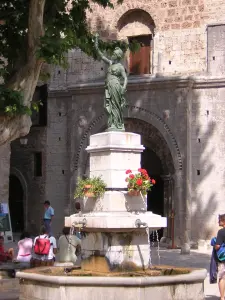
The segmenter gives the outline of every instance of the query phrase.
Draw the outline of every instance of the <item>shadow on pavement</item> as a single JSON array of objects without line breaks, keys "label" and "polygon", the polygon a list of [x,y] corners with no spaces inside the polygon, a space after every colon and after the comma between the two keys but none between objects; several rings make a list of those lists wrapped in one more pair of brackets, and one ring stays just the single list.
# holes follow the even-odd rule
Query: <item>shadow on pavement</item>
[{"label": "shadow on pavement", "polygon": [[211,254],[209,253],[200,253],[196,251],[191,251],[191,255],[182,255],[180,254],[180,250],[174,250],[160,249],[159,253],[160,255],[160,262],[159,264],[159,259],[157,251],[157,248],[153,247],[152,248],[152,256],[152,264],[155,265],[160,264],[164,265],[168,265],[180,267],[202,268],[208,269],[206,270],[209,271]]}]

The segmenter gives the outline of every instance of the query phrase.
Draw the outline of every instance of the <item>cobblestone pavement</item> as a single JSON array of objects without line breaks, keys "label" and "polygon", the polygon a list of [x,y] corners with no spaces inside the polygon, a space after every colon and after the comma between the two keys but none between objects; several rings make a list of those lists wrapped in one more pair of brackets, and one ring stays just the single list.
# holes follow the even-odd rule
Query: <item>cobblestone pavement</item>
[{"label": "cobblestone pavement", "polygon": [[[211,253],[209,251],[204,253],[197,250],[193,250],[190,255],[180,255],[180,250],[173,250],[161,249],[159,253],[160,253],[160,262],[161,264],[177,266],[185,267],[206,268],[209,272],[209,266]],[[0,300],[15,300],[19,299],[19,295],[17,283],[18,283],[17,279],[12,279],[7,281],[3,284],[1,284],[2,281],[0,280]],[[204,287],[205,291],[205,300],[214,300],[219,299],[219,293],[217,284],[212,284],[214,285],[209,284],[209,277],[207,276]],[[152,264],[159,264],[159,258],[157,252],[157,248],[152,248]],[[184,298],[180,300],[185,300]]]},{"label": "cobblestone pavement", "polygon": [[[160,252],[160,260],[161,264],[177,266],[184,267],[205,268],[209,272],[210,261],[211,255],[211,251],[203,252],[201,252],[197,250],[192,250],[190,255],[180,255],[180,250],[173,250],[161,249]],[[208,275],[205,280],[204,284],[205,298],[207,300],[213,300],[220,299],[219,294],[218,285],[216,284],[210,284],[209,282],[209,273]],[[153,247],[152,252],[152,263],[154,264],[158,264],[159,260],[158,258],[157,249]]]}]

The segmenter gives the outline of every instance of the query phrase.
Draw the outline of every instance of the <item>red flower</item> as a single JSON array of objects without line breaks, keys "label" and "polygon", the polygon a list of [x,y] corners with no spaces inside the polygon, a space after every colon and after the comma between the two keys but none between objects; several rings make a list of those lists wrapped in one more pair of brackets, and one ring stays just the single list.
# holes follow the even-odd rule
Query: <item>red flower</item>
[{"label": "red flower", "polygon": [[149,180],[149,178],[148,174],[144,174],[144,177],[143,175],[144,179]]},{"label": "red flower", "polygon": [[132,172],[129,168],[127,171],[126,169],[126,174],[132,173]]},{"label": "red flower", "polygon": [[143,182],[142,179],[137,179],[136,184],[140,186],[141,186]]},{"label": "red flower", "polygon": [[140,168],[139,167],[138,172],[142,172],[142,169]]},{"label": "red flower", "polygon": [[134,177],[133,173],[132,175],[131,173],[129,176],[130,179],[133,179]]},{"label": "red flower", "polygon": [[143,174],[147,174],[147,171],[144,169],[142,169],[141,173]]},{"label": "red flower", "polygon": [[151,180],[152,184],[156,184],[156,181],[153,179]]}]

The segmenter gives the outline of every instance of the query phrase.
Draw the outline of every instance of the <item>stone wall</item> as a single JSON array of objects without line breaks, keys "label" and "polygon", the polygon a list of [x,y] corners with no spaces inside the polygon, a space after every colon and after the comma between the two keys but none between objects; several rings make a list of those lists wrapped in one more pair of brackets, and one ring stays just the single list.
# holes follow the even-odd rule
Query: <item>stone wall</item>
[{"label": "stone wall", "polygon": [[70,204],[68,200],[70,167],[68,163],[69,152],[68,149],[68,133],[71,129],[67,123],[68,114],[69,112],[67,107],[69,99],[68,100],[65,96],[56,98],[49,96],[48,103],[48,120],[46,144],[46,160],[45,169],[46,173],[45,194],[45,200],[49,201],[55,210],[55,214],[52,226],[54,235],[58,235],[61,233],[64,222],[64,216],[69,213]]},{"label": "stone wall", "polygon": [[[21,183],[23,188],[24,196],[24,211],[25,221],[24,219],[25,228],[34,234],[40,233],[40,227],[42,222],[44,209],[43,204],[45,200],[45,188],[46,178],[45,171],[46,155],[45,151],[46,143],[46,128],[32,127],[30,132],[27,137],[28,141],[27,145],[22,146],[19,139],[12,142],[11,145],[12,150],[10,168],[11,168],[10,173],[17,176]],[[37,152],[42,152],[42,176],[40,177],[35,176],[34,155]]]},{"label": "stone wall", "polygon": [[[94,13],[87,13],[91,30],[100,32],[103,39],[125,39],[130,36],[134,35],[153,34],[152,73],[164,75],[183,75],[201,73],[207,72],[207,30],[206,26],[213,23],[223,22],[225,8],[225,4],[219,1],[199,0],[175,0],[159,2],[154,0],[142,1],[125,0],[122,5],[116,6],[114,10],[110,9],[104,9],[97,6],[93,8]],[[76,83],[101,79],[105,73],[105,66],[100,62],[95,62],[84,54],[78,50],[70,51],[68,58],[70,67],[67,71],[62,70],[57,67],[53,70],[53,75],[51,83],[52,88],[63,89]],[[129,54],[127,52],[126,59],[126,65],[128,65]]]},{"label": "stone wall", "polygon": [[207,51],[208,63],[208,71],[210,75],[219,76],[224,76],[225,72],[225,24],[220,24],[216,25],[213,25],[208,27],[208,47]]},{"label": "stone wall", "polygon": [[192,162],[193,166],[192,173],[192,228],[198,228],[198,232],[193,230],[193,239],[210,239],[218,230],[217,222],[218,214],[224,213],[225,209],[224,198],[225,189],[224,182],[224,167],[225,163],[224,154],[225,147],[224,138],[224,128],[225,124],[224,117],[225,106],[224,101],[225,92],[224,85],[215,80],[212,84],[212,87],[207,89],[201,88],[197,90],[198,98],[193,100],[192,119]]}]

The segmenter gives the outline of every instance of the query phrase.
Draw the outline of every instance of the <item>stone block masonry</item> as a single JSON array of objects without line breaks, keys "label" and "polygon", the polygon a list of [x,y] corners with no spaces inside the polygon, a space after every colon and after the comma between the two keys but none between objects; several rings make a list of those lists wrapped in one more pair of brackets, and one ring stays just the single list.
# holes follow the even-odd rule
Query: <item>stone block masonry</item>
[{"label": "stone block masonry", "polygon": [[48,104],[48,128],[46,145],[46,163],[45,167],[46,171],[46,188],[45,199],[50,201],[51,205],[55,210],[55,215],[54,220],[52,225],[53,229],[54,235],[57,236],[62,232],[64,221],[64,217],[67,213],[68,206],[70,170],[68,162],[69,155],[68,148],[68,129],[69,131],[67,120],[68,116],[68,112],[67,99],[65,98],[56,99],[50,97]]},{"label": "stone block masonry", "polygon": [[[88,21],[90,27],[93,32],[101,32],[102,39],[126,39],[130,36],[152,34],[153,38],[151,60],[151,73],[155,74],[174,75],[184,75],[201,74],[207,72],[207,37],[206,26],[213,23],[223,22],[223,18],[225,13],[225,3],[219,1],[201,0],[182,0],[160,1],[153,0],[143,1],[125,0],[122,5],[115,5],[115,9],[104,9],[93,4],[93,13],[87,12]],[[94,61],[79,50],[73,50],[68,55],[68,59],[70,67],[67,71],[59,69],[58,67],[53,70],[53,75],[50,87],[54,89],[63,89],[76,83],[103,79],[105,74],[105,67],[103,63]],[[129,66],[129,55],[127,53],[125,65]]]}]

